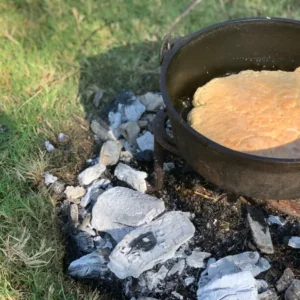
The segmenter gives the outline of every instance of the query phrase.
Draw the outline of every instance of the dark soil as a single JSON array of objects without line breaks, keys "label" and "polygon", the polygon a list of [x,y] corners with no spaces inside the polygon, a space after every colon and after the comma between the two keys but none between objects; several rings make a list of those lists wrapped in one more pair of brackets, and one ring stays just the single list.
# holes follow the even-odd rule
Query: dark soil
[{"label": "dark soil", "polygon": [[[196,217],[192,220],[196,228],[196,232],[192,242],[193,247],[199,247],[204,251],[209,252],[217,259],[228,255],[232,255],[247,251],[259,251],[254,245],[249,227],[246,218],[246,206],[251,205],[257,206],[266,215],[273,213],[264,209],[261,202],[233,195],[207,182],[200,176],[189,168],[183,160],[170,155],[166,161],[175,161],[176,168],[169,173],[165,173],[163,190],[151,194],[164,200],[168,210],[179,210],[194,213]],[[284,216],[289,221],[285,226],[271,225],[270,228],[275,250],[273,255],[262,255],[270,261],[272,268],[259,276],[268,281],[270,287],[274,286],[286,267],[290,267],[299,279],[300,277],[300,251],[287,246],[286,242],[289,236],[300,236],[300,223],[294,219]],[[123,286],[113,277],[106,282],[94,281],[80,281],[98,288],[108,294],[107,299],[127,299],[122,293]],[[74,250],[71,238],[71,231],[65,231],[67,249],[66,254],[66,265],[79,255]],[[176,290],[187,299],[196,299],[197,281],[191,287],[176,285]],[[131,163],[132,167],[144,170],[150,175],[153,171],[153,162],[135,162]],[[113,173],[113,168],[107,172],[106,177],[112,180],[114,186],[127,185],[111,177]],[[195,269],[192,275],[198,280],[201,272]],[[176,299],[168,294],[161,298],[153,294],[159,299]],[[61,222],[65,223],[66,219],[60,218]],[[172,281],[176,283],[176,278]]]}]

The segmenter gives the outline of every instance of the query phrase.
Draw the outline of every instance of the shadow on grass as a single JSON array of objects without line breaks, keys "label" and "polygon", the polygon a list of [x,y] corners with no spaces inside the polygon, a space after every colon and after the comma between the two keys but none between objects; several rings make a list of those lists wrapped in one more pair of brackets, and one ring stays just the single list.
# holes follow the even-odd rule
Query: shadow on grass
[{"label": "shadow on grass", "polygon": [[[119,92],[124,89],[131,89],[135,95],[144,93],[148,91],[159,91],[159,75],[160,69],[158,55],[160,46],[160,42],[146,42],[139,44],[132,44],[112,49],[105,53],[89,57],[81,57],[81,66],[80,79],[78,93],[81,102],[85,110],[88,121],[94,116],[105,110],[105,106],[112,101]],[[93,105],[94,96],[99,88],[104,91],[104,95],[98,108]]]}]

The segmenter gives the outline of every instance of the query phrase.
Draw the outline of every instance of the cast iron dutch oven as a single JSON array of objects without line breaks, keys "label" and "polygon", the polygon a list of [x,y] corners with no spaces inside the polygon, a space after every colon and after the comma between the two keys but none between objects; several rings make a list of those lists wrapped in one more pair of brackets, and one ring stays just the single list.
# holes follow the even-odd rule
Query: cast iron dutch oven
[{"label": "cast iron dutch oven", "polygon": [[209,181],[221,187],[237,194],[263,199],[294,199],[300,197],[300,159],[284,159],[260,157],[231,150],[216,143],[197,132],[186,123],[186,113],[182,113],[183,103],[190,105],[190,100],[184,101],[187,97],[191,98],[196,89],[213,78],[250,69],[255,70],[278,70],[293,71],[300,66],[300,22],[294,20],[274,18],[252,18],[228,21],[205,28],[191,35],[181,38],[163,55],[160,81],[162,94],[172,126],[175,142],[180,153],[194,170],[201,174]]}]

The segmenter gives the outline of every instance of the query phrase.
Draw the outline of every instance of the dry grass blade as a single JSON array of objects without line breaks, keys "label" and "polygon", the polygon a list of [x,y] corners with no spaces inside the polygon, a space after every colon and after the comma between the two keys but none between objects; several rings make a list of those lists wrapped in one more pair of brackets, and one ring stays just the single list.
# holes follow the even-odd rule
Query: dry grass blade
[{"label": "dry grass blade", "polygon": [[34,184],[38,184],[42,179],[46,169],[48,166],[49,160],[46,156],[46,152],[39,150],[39,152],[35,155],[30,156],[26,157],[22,163],[22,164],[17,165],[14,169],[15,173],[19,179],[24,181],[26,179],[34,183]]},{"label": "dry grass blade", "polygon": [[48,253],[56,251],[51,248],[46,248],[45,240],[41,240],[41,243],[39,249],[30,251],[27,249],[30,247],[27,247],[30,241],[31,237],[25,228],[22,233],[22,234],[19,238],[13,237],[9,235],[7,236],[6,240],[2,240],[3,248],[0,248],[1,251],[4,255],[6,259],[6,264],[14,263],[19,264],[17,263],[22,263],[31,268],[36,268],[46,266],[50,262],[51,258],[46,260],[42,258]]}]

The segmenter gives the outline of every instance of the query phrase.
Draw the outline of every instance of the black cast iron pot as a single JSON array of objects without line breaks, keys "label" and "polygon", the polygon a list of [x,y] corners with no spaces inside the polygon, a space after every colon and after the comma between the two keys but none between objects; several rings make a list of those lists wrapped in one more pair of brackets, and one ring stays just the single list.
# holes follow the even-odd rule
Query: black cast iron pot
[{"label": "black cast iron pot", "polygon": [[300,197],[300,159],[283,159],[260,157],[231,150],[216,143],[195,131],[186,121],[186,107],[190,106],[190,101],[185,99],[192,96],[197,88],[214,78],[248,69],[255,70],[278,70],[293,71],[300,66],[300,22],[288,19],[268,18],[255,18],[233,20],[205,28],[191,35],[179,39],[163,56],[161,74],[161,90],[172,125],[175,141],[180,153],[193,168],[211,182],[234,193],[261,199],[294,199]]}]

